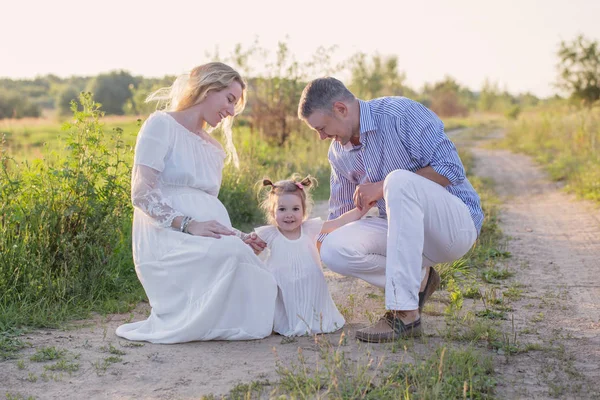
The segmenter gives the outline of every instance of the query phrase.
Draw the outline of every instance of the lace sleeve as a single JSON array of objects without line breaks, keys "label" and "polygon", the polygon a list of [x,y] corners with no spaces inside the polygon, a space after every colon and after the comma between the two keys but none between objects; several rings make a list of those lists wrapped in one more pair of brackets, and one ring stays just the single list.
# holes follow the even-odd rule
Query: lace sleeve
[{"label": "lace sleeve", "polygon": [[159,171],[144,165],[134,165],[132,175],[131,197],[133,206],[140,210],[150,217],[155,225],[162,227],[170,227],[174,218],[178,216],[183,216],[183,214],[173,209],[168,200],[163,195],[158,184],[158,180],[160,173]]}]

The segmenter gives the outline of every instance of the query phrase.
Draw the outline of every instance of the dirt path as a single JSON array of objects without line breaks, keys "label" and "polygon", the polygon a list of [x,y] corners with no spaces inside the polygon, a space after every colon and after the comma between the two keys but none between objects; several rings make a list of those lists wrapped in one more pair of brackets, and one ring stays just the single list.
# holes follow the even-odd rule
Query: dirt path
[{"label": "dirt path", "polygon": [[578,201],[560,189],[558,184],[550,182],[542,171],[528,157],[504,151],[475,148],[476,175],[493,179],[498,193],[502,200],[501,227],[505,235],[509,235],[508,250],[513,254],[507,266],[516,273],[515,280],[523,284],[523,299],[514,303],[514,321],[519,341],[530,344],[539,344],[541,349],[508,358],[499,368],[503,383],[498,388],[498,398],[524,398],[556,396],[563,398],[600,398],[600,284],[600,212],[596,206],[588,202]]},{"label": "dirt path", "polygon": [[[506,266],[517,273],[513,281],[523,283],[523,299],[513,302],[515,331],[521,345],[528,344],[538,349],[507,357],[496,356],[499,377],[498,398],[546,398],[550,395],[566,398],[594,398],[598,392],[596,383],[600,378],[600,212],[588,203],[575,201],[553,184],[525,157],[504,152],[476,148],[477,174],[493,178],[503,199],[502,228],[511,238],[507,248],[513,255]],[[312,338],[285,340],[279,335],[251,342],[201,342],[173,345],[133,344],[115,337],[115,328],[127,320],[143,320],[150,309],[144,303],[131,314],[110,316],[83,322],[72,330],[38,330],[25,336],[33,347],[20,352],[20,360],[0,362],[0,397],[8,393],[44,399],[197,399],[206,394],[224,395],[237,384],[277,379],[276,367],[278,362],[287,364],[297,359],[300,347],[310,365],[320,358]],[[381,314],[382,292],[363,282],[325,271],[332,295],[349,322],[344,330],[348,338],[353,338],[353,332]],[[71,373],[46,370],[49,363],[34,363],[28,358],[42,347],[54,347],[68,352],[63,358],[79,364],[79,369]],[[384,356],[389,360],[405,357],[401,352],[394,354],[387,345],[362,345],[350,339],[344,346],[348,359],[361,358],[367,348],[374,357]],[[444,326],[443,316],[427,315],[425,322],[429,345],[440,340],[435,330]],[[319,202],[312,214],[325,217],[326,206]],[[330,342],[337,345],[341,333],[329,335]],[[428,351],[425,345],[416,344],[416,350]],[[438,300],[447,295],[439,293]]]}]

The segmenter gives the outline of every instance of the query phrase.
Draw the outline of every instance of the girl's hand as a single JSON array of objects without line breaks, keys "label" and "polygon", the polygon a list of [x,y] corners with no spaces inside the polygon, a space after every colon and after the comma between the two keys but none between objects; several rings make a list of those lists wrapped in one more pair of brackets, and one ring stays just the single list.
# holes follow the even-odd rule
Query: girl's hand
[{"label": "girl's hand", "polygon": [[192,220],[189,224],[187,228],[187,233],[197,236],[201,236],[208,237],[219,238],[223,235],[234,235],[233,231],[214,220],[201,222]]},{"label": "girl's hand", "polygon": [[244,243],[248,244],[253,250],[256,255],[260,254],[264,249],[266,247],[266,243],[261,239],[258,236],[255,232],[251,232],[248,236],[244,241]]},{"label": "girl's hand", "polygon": [[377,203],[378,202],[374,201],[372,202],[361,209],[357,208],[355,208],[357,215],[358,219],[362,218],[371,208],[377,204]]},{"label": "girl's hand", "polygon": [[362,211],[365,207],[368,209],[372,207],[372,203],[376,202],[383,197],[383,186],[384,180],[379,182],[371,183],[366,183],[358,185],[355,190],[353,197],[354,202],[356,207]]}]

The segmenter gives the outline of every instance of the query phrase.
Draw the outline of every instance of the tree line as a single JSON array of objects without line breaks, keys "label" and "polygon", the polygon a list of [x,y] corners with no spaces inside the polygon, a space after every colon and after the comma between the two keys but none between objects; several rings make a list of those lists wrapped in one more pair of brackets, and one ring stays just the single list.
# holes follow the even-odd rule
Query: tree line
[{"label": "tree line", "polygon": [[[502,113],[514,119],[522,109],[539,104],[540,99],[530,93],[513,95],[491,80],[486,80],[479,91],[474,91],[462,85],[450,76],[416,90],[406,85],[406,76],[401,70],[397,57],[358,53],[338,65],[331,62],[335,48],[318,48],[309,62],[299,63],[289,49],[286,42],[281,42],[273,55],[256,42],[246,48],[239,44],[227,57],[221,57],[218,52],[207,54],[208,58],[226,62],[237,68],[248,80],[250,92],[248,107],[240,121],[281,144],[298,127],[295,117],[297,104],[302,88],[311,77],[344,73],[350,76],[348,87],[360,98],[368,99],[386,95],[406,96],[422,103],[442,117],[466,116],[475,111]],[[154,110],[155,105],[143,102],[147,95],[155,89],[169,85],[175,77],[152,78],[133,75],[121,69],[89,77],[75,76],[64,79],[51,74],[30,80],[0,79],[0,118],[38,117],[44,108],[54,110],[58,116],[70,115],[70,103],[83,91],[91,92],[106,114],[121,115],[145,115]],[[556,88],[568,94],[568,98],[579,104],[590,106],[598,102],[600,95],[600,50],[597,42],[578,35],[573,41],[561,41],[558,52]]]}]

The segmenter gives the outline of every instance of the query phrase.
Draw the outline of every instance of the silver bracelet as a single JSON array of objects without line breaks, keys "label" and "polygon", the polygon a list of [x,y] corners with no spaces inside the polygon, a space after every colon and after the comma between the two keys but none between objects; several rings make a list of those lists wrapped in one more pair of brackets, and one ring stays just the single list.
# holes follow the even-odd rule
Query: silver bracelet
[{"label": "silver bracelet", "polygon": [[188,230],[189,225],[193,220],[190,216],[189,218],[186,222],[183,229],[183,232],[187,234],[191,234]]},{"label": "silver bracelet", "polygon": [[180,232],[184,233],[188,233],[187,231],[187,227],[191,221],[192,219],[192,218],[188,216],[184,216],[182,220],[180,228]]},{"label": "silver bracelet", "polygon": [[235,228],[233,228],[235,235],[243,241],[244,241],[251,236],[249,235],[251,234],[247,234]]}]

